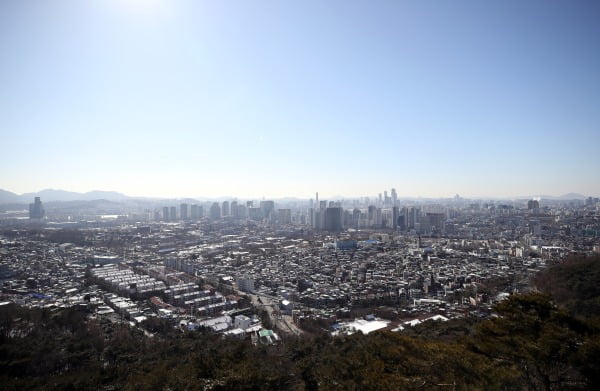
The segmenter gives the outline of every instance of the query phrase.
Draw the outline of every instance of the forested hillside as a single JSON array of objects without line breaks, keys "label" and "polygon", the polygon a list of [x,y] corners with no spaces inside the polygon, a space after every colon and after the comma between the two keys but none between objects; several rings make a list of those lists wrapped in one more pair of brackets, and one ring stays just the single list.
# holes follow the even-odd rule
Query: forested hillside
[{"label": "forested hillside", "polygon": [[573,314],[582,317],[591,318],[600,316],[600,256],[587,257],[583,256],[571,257],[564,262],[550,267],[544,271],[538,274],[535,283],[539,289],[551,295],[554,302],[566,308]]}]

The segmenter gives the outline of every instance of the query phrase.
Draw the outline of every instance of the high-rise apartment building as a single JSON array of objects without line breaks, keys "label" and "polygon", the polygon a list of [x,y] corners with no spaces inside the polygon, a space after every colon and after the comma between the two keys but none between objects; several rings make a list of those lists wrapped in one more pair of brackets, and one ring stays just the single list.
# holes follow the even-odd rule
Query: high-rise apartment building
[{"label": "high-rise apartment building", "polygon": [[260,208],[265,219],[270,219],[274,217],[272,214],[274,213],[275,207],[274,201],[261,201],[260,204]]},{"label": "high-rise apartment building", "polygon": [[191,219],[194,220],[198,220],[199,218],[198,209],[198,205],[196,204],[192,204],[191,207]]},{"label": "high-rise apartment building", "polygon": [[187,203],[183,203],[181,204],[180,205],[180,219],[183,220],[188,220],[188,205]]},{"label": "high-rise apartment building", "polygon": [[213,220],[217,220],[221,218],[221,208],[218,202],[215,202],[211,205],[210,210],[210,218]]},{"label": "high-rise apartment building", "polygon": [[232,201],[230,205],[230,214],[234,219],[238,219],[240,218],[239,214],[238,205],[237,201]]},{"label": "high-rise apartment building", "polygon": [[223,201],[221,209],[221,213],[223,217],[229,216],[230,214],[230,206],[229,201]]}]

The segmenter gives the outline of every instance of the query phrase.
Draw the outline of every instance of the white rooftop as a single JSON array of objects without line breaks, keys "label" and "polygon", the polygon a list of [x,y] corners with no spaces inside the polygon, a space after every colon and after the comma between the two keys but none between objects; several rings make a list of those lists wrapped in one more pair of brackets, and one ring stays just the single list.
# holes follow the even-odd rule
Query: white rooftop
[{"label": "white rooftop", "polygon": [[388,326],[389,321],[378,320],[368,321],[363,319],[359,319],[354,321],[347,324],[347,327],[356,331],[361,331],[365,336],[371,332],[382,329]]}]

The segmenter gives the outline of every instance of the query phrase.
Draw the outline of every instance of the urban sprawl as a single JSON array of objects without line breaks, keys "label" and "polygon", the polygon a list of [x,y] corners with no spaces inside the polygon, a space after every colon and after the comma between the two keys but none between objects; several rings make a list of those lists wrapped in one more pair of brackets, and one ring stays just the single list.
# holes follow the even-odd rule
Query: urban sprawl
[{"label": "urban sprawl", "polygon": [[547,265],[571,255],[600,253],[600,202],[597,197],[580,200],[469,200],[458,197],[440,200],[400,200],[393,189],[376,197],[332,201],[320,200],[318,194],[312,200],[188,202],[145,201],[144,205],[129,202],[45,203],[37,197],[27,210],[4,210],[0,215],[0,280],[2,284],[1,305],[13,302],[23,306],[51,308],[78,307],[92,317],[101,317],[143,329],[148,319],[162,318],[181,330],[203,328],[235,338],[247,338],[258,344],[278,344],[283,334],[326,332],[333,334],[367,333],[385,329],[399,332],[422,322],[469,316],[489,317],[491,305],[513,293],[529,289],[531,276]]}]

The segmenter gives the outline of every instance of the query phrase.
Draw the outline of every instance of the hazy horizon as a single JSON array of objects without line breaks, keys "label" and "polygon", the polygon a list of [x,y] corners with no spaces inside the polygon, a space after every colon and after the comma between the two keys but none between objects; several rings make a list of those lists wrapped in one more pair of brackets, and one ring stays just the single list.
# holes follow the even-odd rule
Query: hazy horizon
[{"label": "hazy horizon", "polygon": [[316,190],[325,197],[348,194],[377,194],[395,187],[399,196],[432,198],[460,196],[468,198],[507,198],[531,195],[600,194],[600,39],[600,4],[593,1],[561,2],[543,1],[484,3],[474,1],[398,2],[309,1],[296,3],[140,0],[70,1],[45,2],[21,1],[0,3],[0,84],[0,126],[2,141],[0,187],[19,194],[53,188],[82,192],[103,188],[136,197],[182,198],[235,196],[242,198],[314,197]]},{"label": "hazy horizon", "polygon": [[[21,196],[31,194],[35,194],[47,191],[57,191],[72,192],[82,194],[97,192],[108,193],[117,193],[131,198],[148,199],[158,199],[173,200],[177,199],[216,200],[220,199],[225,200],[232,200],[239,199],[244,200],[275,199],[295,199],[304,200],[315,199],[315,193],[309,196],[302,196],[290,194],[273,196],[268,194],[260,196],[249,196],[233,194],[228,195],[226,194],[214,196],[198,195],[170,196],[133,195],[115,190],[107,190],[95,189],[81,192],[64,189],[48,188],[30,192],[19,193],[11,192]],[[591,194],[584,194],[572,192],[567,192],[559,194],[521,194],[510,197],[469,195],[456,194],[449,196],[431,196],[409,195],[398,194],[398,199],[449,199],[453,198],[457,195],[461,198],[466,199],[514,200],[519,199],[534,198],[538,199],[543,197],[560,198],[566,196],[573,195],[596,198],[598,196]],[[365,197],[377,197],[379,193],[383,194],[386,189],[389,197],[391,188],[385,188],[381,192],[372,194],[368,193],[357,195],[331,194],[331,195],[319,193],[319,199],[324,200],[355,199],[359,199]],[[0,188],[0,190],[9,191],[11,190]]]}]

